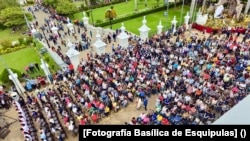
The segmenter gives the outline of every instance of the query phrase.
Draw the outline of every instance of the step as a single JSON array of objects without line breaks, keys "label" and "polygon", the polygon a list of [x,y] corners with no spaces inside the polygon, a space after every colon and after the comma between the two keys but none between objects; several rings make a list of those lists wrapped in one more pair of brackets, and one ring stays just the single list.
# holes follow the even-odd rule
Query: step
[{"label": "step", "polygon": [[10,130],[8,128],[4,128],[0,130],[0,138],[3,139],[10,133]]}]

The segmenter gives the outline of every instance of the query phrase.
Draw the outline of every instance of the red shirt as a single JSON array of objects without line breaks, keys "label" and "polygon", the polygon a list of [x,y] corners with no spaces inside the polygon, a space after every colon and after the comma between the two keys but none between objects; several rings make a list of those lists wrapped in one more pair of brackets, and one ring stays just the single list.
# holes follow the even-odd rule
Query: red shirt
[{"label": "red shirt", "polygon": [[79,123],[81,125],[85,125],[86,123],[84,119],[81,119]]},{"label": "red shirt", "polygon": [[74,70],[74,68],[73,64],[70,64],[69,66],[69,70]]},{"label": "red shirt", "polygon": [[98,117],[97,114],[93,114],[91,117],[93,122],[97,122]]}]

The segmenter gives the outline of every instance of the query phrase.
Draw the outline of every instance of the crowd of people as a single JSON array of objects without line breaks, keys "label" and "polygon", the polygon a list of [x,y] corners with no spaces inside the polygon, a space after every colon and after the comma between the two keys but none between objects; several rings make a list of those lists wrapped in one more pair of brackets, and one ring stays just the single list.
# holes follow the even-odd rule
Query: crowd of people
[{"label": "crowd of people", "polygon": [[236,104],[248,94],[250,82],[249,79],[250,64],[249,59],[249,42],[239,42],[238,38],[239,34],[231,34],[228,38],[227,35],[219,37],[212,34],[208,37],[196,34],[191,35],[191,37],[184,38],[183,34],[186,28],[182,26],[178,29],[177,37],[173,41],[169,30],[157,37],[153,37],[148,40],[144,41],[137,37],[131,39],[137,44],[131,45],[127,48],[123,48],[119,46],[113,49],[113,52],[109,54],[97,55],[87,60],[82,60],[78,67],[77,71],[69,74],[67,71],[59,72],[55,76],[55,80],[59,81],[63,80],[69,82],[70,89],[82,99],[82,104],[90,111],[95,111],[100,115],[107,115],[105,111],[116,110],[127,105],[129,101],[133,101],[138,96],[137,105],[138,110],[143,104],[146,110],[147,104],[146,97],[150,97],[151,93],[159,95],[156,104],[156,109],[153,113],[140,115],[138,118],[133,117],[131,123],[136,124],[210,124]]},{"label": "crowd of people", "polygon": [[[240,38],[241,34],[233,33],[228,30],[221,36],[211,34],[207,37],[206,34],[192,32],[190,36],[185,36],[186,26],[180,26],[175,34],[170,30],[156,36],[151,37],[147,40],[143,40],[136,36],[131,36],[129,47],[112,47],[112,52],[99,55],[96,54],[81,60],[77,70],[72,69],[72,65],[69,59],[67,59],[69,66],[57,71],[53,76],[53,87],[42,90],[35,86],[36,91],[32,91],[30,96],[27,97],[26,102],[28,106],[28,110],[35,121],[39,121],[40,128],[40,138],[46,140],[49,138],[56,138],[62,141],[66,136],[63,127],[67,127],[73,133],[77,133],[77,124],[84,125],[98,123],[99,119],[110,115],[112,111],[116,112],[125,107],[132,102],[137,102],[137,107],[138,111],[143,105],[145,111],[137,117],[131,117],[131,120],[125,123],[131,125],[207,125],[212,123],[219,117],[244,98],[250,91],[250,66],[249,49],[248,34],[250,30],[248,28],[242,40]],[[155,110],[148,112],[147,105],[151,95],[157,95],[155,106]],[[110,40],[114,40],[110,34]],[[229,36],[226,34],[230,32]]]},{"label": "crowd of people", "polygon": [[[143,82],[151,81],[157,81],[156,85],[158,97],[155,104],[156,109],[148,114],[143,113],[137,117],[132,117],[131,121],[124,123],[135,125],[141,124],[145,125],[209,125],[249,94],[250,90],[250,84],[249,73],[250,69],[249,46],[249,35],[249,27],[242,39],[239,38],[240,34],[238,33],[230,33],[232,30],[225,31],[231,35],[223,34],[220,38],[215,35],[209,35],[209,37],[193,35],[189,38],[184,38],[179,35],[173,43],[167,41],[167,44],[162,46],[164,35],[161,36],[159,46],[151,51],[153,55],[158,49],[157,58],[155,59],[151,57],[147,62],[156,64],[154,75],[153,79]],[[151,89],[151,93],[156,90]],[[151,43],[151,48],[154,47]],[[151,82],[147,84],[153,84]]]}]

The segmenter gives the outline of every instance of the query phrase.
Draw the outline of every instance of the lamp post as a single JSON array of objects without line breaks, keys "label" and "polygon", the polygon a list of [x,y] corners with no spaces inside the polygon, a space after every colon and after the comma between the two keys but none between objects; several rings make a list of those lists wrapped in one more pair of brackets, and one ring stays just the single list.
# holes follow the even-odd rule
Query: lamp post
[{"label": "lamp post", "polygon": [[111,9],[108,10],[110,25],[110,29],[112,29],[112,20],[111,13]]},{"label": "lamp post", "polygon": [[184,8],[184,4],[185,0],[182,0],[183,4],[182,2],[182,9],[181,13],[180,24],[182,24],[183,12]]},{"label": "lamp post", "polygon": [[166,0],[167,6],[166,12],[164,12],[164,16],[166,17],[166,30],[167,28],[168,17],[169,5],[169,0]]},{"label": "lamp post", "polygon": [[94,22],[92,10],[90,10],[91,15],[91,19],[93,26],[94,24]]},{"label": "lamp post", "polygon": [[192,3],[191,5],[191,9],[192,15],[190,12],[190,18],[191,18],[190,22],[190,26],[189,31],[191,34],[192,25],[195,17],[193,13],[196,12],[197,2],[197,0],[192,0],[194,1],[193,5],[193,9],[192,7]]},{"label": "lamp post", "polygon": [[93,14],[92,13],[92,9],[90,9],[90,4],[88,4],[88,9],[87,13],[90,14],[88,16],[89,18],[91,12],[91,17],[92,25],[94,25]]},{"label": "lamp post", "polygon": [[196,7],[197,9],[198,0],[195,0],[194,10],[192,16],[192,23],[191,23],[192,25],[194,21],[196,16]]}]

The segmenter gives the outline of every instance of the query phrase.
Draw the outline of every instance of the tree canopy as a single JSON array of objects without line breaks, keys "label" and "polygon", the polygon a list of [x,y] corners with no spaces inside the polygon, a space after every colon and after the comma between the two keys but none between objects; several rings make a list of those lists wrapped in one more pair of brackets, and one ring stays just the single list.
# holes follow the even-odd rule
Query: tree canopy
[{"label": "tree canopy", "polygon": [[20,5],[17,3],[17,0],[0,0],[0,10],[10,7],[15,7],[16,5],[16,7]]},{"label": "tree canopy", "polygon": [[117,16],[116,12],[113,7],[112,5],[110,8],[111,9],[108,9],[105,13],[105,18],[112,19],[116,18]]},{"label": "tree canopy", "polygon": [[67,15],[75,13],[77,10],[77,8],[74,3],[71,2],[67,0],[61,0],[60,4],[57,4],[56,9],[56,11],[58,14]]},{"label": "tree canopy", "polygon": [[50,6],[55,7],[58,1],[59,0],[43,0],[43,3],[46,5]]},{"label": "tree canopy", "polygon": [[[20,7],[7,7],[9,8],[2,9],[0,12],[0,24],[2,24],[7,27],[11,27],[16,26],[24,25],[26,22],[24,18],[23,11]],[[32,15],[29,13],[25,13],[26,16],[28,20],[32,20]]]}]

